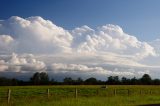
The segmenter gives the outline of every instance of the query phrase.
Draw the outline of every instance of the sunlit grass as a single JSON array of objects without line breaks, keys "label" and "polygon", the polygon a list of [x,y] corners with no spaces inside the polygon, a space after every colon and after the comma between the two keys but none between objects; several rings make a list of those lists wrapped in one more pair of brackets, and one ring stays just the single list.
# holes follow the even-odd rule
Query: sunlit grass
[{"label": "sunlit grass", "polygon": [[[13,106],[130,106],[144,104],[151,104],[160,103],[160,86],[121,86],[123,85],[115,86],[110,86],[109,85],[107,89],[102,89],[101,86],[86,86],[82,85],[84,86],[16,86],[12,86],[0,87],[0,96],[1,106],[6,106],[7,104],[7,89],[11,89],[11,98],[10,105]],[[78,92],[78,96],[79,97],[75,98],[75,88],[77,88]],[[50,94],[48,99],[47,91],[48,87],[50,90]],[[116,96],[114,93],[115,88],[116,90]],[[129,89],[129,93],[128,95],[128,91]]]}]

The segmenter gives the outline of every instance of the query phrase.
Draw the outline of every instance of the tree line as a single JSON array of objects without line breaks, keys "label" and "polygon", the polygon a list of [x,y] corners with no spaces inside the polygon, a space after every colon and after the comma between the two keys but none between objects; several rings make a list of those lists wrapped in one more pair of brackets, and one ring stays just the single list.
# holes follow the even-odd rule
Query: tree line
[{"label": "tree line", "polygon": [[128,78],[124,77],[120,78],[117,76],[109,76],[106,81],[97,80],[96,78],[92,77],[85,80],[84,80],[81,78],[80,77],[76,79],[72,79],[71,77],[65,77],[62,82],[54,80],[55,79],[49,79],[49,77],[47,73],[43,72],[39,73],[40,72],[37,72],[33,74],[33,76],[29,79],[31,80],[26,81],[15,79],[16,78],[11,79],[3,77],[0,77],[0,86],[15,86],[34,85],[160,85],[160,79],[152,79],[149,74],[145,74],[140,78],[132,77],[134,78]]}]

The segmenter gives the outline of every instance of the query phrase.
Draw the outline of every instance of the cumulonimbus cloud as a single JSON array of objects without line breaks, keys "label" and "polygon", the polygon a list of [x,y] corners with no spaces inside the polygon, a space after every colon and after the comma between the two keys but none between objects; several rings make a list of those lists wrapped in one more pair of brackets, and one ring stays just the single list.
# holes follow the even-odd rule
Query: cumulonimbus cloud
[{"label": "cumulonimbus cloud", "polygon": [[79,28],[75,28],[72,32],[72,34],[75,40],[72,41],[75,41],[73,45],[74,46],[76,45],[75,49],[79,52],[85,53],[84,52],[92,53],[105,52],[109,52],[123,55],[127,55],[134,56],[139,58],[143,58],[150,55],[156,55],[155,52],[154,48],[146,42],[142,42],[140,41],[135,37],[125,33],[119,26],[115,25],[109,25],[111,24],[100,27],[99,27],[95,30],[90,28],[87,26],[83,26]]},{"label": "cumulonimbus cloud", "polygon": [[0,36],[2,36],[2,34],[8,35],[15,40],[17,44],[16,51],[16,52],[25,53],[48,53],[65,52],[69,52],[70,50],[70,45],[72,41],[72,37],[68,31],[63,29],[63,28],[57,26],[50,21],[48,20],[44,20],[43,18],[39,17],[30,17],[25,19],[18,17],[14,16],[6,20],[0,21]]},{"label": "cumulonimbus cloud", "polygon": [[7,35],[0,35],[0,53],[14,52],[13,51],[15,43],[13,38],[11,36]]},{"label": "cumulonimbus cloud", "polygon": [[[122,75],[120,74],[129,75],[133,75],[137,74],[129,71],[122,72],[113,70],[108,70],[103,67],[97,65],[104,64],[117,65],[126,65],[131,66],[144,67],[143,63],[143,59],[150,57],[158,56],[153,43],[150,43],[139,41],[135,36],[125,33],[121,27],[117,25],[108,24],[103,26],[100,26],[94,29],[93,29],[86,25],[70,30],[65,29],[61,27],[57,26],[52,22],[50,20],[46,20],[39,16],[26,18],[22,18],[17,16],[13,16],[8,19],[4,20],[0,20],[0,72],[14,71],[15,72],[27,72],[44,71],[63,72],[67,71],[68,72],[77,72],[90,73],[88,72],[97,73],[113,74]],[[88,66],[88,64],[93,65],[94,63],[95,67]],[[54,58],[49,58],[49,55],[53,55]],[[43,54],[43,59],[41,58]],[[58,55],[60,57],[55,57]]]},{"label": "cumulonimbus cloud", "polygon": [[0,21],[0,40],[3,44],[1,48],[5,50],[10,47],[10,45],[14,40],[16,44],[15,50],[16,52],[25,53],[37,53],[41,54],[48,53],[56,53],[65,52],[70,53],[74,52],[83,53],[96,53],[96,54],[100,52],[111,52],[124,55],[130,55],[137,56],[142,58],[147,56],[150,55],[155,55],[155,53],[154,48],[150,45],[148,43],[139,41],[136,37],[130,35],[125,33],[119,26],[110,24],[93,29],[87,26],[83,26],[79,28],[76,28],[70,31],[69,31],[57,26],[50,21],[44,19],[40,17],[30,17],[25,19],[20,17],[18,17],[14,16],[6,20]]}]

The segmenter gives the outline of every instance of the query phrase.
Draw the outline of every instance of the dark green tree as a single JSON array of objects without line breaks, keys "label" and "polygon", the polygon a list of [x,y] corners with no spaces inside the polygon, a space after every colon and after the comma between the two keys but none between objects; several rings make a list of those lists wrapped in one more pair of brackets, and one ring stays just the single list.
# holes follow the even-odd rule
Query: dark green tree
[{"label": "dark green tree", "polygon": [[85,84],[89,84],[90,85],[95,84],[93,85],[97,84],[97,79],[92,77],[90,78],[89,78],[85,80]]},{"label": "dark green tree", "polygon": [[49,78],[47,73],[43,72],[41,72],[40,75],[40,84],[43,85],[49,84]]},{"label": "dark green tree", "polygon": [[43,72],[39,73],[40,72],[36,72],[30,79],[32,83],[32,84],[37,85],[45,85],[49,84],[49,78],[47,73]]},{"label": "dark green tree", "polygon": [[152,83],[152,79],[151,78],[148,74],[144,74],[141,79],[140,79],[142,84],[147,85],[153,84]]},{"label": "dark green tree", "polygon": [[121,84],[126,85],[130,85],[131,83],[130,84],[130,79],[126,78],[127,77],[122,77],[121,82]]},{"label": "dark green tree", "polygon": [[32,84],[37,85],[41,84],[40,83],[40,73],[38,72],[36,72],[30,79],[32,83]]},{"label": "dark green tree", "polygon": [[119,77],[117,76],[109,76],[108,79],[107,84],[111,84],[112,85],[116,84],[120,84]]},{"label": "dark green tree", "polygon": [[78,77],[76,81],[75,81],[77,85],[79,85],[83,84],[83,79],[79,77],[79,79]]},{"label": "dark green tree", "polygon": [[153,82],[154,85],[160,85],[160,80],[158,79],[154,79]]},{"label": "dark green tree", "polygon": [[140,84],[138,79],[135,78],[137,77],[133,77],[132,79],[131,77],[130,84],[132,85],[136,85]]},{"label": "dark green tree", "polygon": [[74,83],[74,80],[70,77],[65,77],[63,80],[64,84],[70,85]]},{"label": "dark green tree", "polygon": [[13,86],[17,86],[18,84],[18,80],[14,78],[10,80],[12,81],[11,82]]}]

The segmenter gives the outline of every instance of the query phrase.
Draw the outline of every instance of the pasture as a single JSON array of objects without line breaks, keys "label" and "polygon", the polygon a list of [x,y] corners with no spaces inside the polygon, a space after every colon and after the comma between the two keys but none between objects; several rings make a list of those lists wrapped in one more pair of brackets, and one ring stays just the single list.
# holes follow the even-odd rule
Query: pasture
[{"label": "pasture", "polygon": [[[147,104],[155,104],[160,103],[160,86],[149,86],[131,85],[133,86],[127,85],[110,85],[106,88],[108,89],[103,88],[102,89],[100,85],[78,85],[74,86],[63,85],[59,86],[1,86],[0,89],[0,106],[131,106]],[[8,89],[10,89],[10,93],[9,94]]]}]

